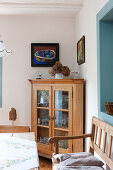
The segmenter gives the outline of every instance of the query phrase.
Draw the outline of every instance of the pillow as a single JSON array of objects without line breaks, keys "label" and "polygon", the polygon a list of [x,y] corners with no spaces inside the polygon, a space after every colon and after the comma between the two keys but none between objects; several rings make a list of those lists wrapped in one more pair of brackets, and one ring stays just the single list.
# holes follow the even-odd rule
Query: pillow
[{"label": "pillow", "polygon": [[97,166],[101,167],[105,164],[104,163],[90,153],[85,152],[84,154],[82,153],[78,153],[72,154],[70,158],[63,160],[65,161],[60,162],[60,166]]},{"label": "pillow", "polygon": [[54,158],[57,162],[61,162],[67,159],[72,157],[76,158],[83,157],[81,158],[86,157],[93,154],[89,153],[90,152],[81,152],[79,153],[69,153],[65,154],[67,153],[63,154],[57,154],[53,155],[53,160]]},{"label": "pillow", "polygon": [[57,163],[61,162],[71,157],[71,153],[69,154],[57,154],[53,155],[53,161]]}]

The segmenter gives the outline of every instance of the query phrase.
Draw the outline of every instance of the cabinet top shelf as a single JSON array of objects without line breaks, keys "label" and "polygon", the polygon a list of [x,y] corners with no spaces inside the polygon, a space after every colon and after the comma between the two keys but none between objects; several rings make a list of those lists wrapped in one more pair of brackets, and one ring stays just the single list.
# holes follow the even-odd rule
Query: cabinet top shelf
[{"label": "cabinet top shelf", "polygon": [[62,83],[69,84],[80,84],[84,82],[84,79],[30,79],[28,80],[32,83],[30,84],[38,84],[36,83],[41,84],[43,83],[44,84],[58,84]]}]

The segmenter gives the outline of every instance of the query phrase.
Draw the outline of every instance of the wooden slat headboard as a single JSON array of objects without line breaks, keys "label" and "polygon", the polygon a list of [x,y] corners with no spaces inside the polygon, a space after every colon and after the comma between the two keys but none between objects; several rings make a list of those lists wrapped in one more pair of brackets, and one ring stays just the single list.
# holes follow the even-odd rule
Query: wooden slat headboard
[{"label": "wooden slat headboard", "polygon": [[[109,167],[113,170],[113,160],[111,158],[112,141],[113,137],[113,126],[110,125],[105,122],[94,117],[93,116],[92,123],[92,135],[91,140],[90,151],[92,151],[92,150],[96,152],[106,163]],[[108,140],[107,142],[107,138],[108,136]]]},{"label": "wooden slat headboard", "polygon": [[27,126],[16,126],[4,125],[0,125],[0,133],[19,133],[30,132],[30,128]]}]

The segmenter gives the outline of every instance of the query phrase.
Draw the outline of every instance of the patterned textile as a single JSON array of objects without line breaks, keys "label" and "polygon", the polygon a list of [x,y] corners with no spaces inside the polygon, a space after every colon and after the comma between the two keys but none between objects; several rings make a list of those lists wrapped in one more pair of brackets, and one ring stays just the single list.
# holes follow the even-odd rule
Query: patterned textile
[{"label": "patterned textile", "polygon": [[15,138],[15,137],[4,136],[0,136],[0,170],[28,170],[37,167],[39,167],[39,163],[37,151],[37,146],[35,142],[33,141],[28,140],[24,139]]}]

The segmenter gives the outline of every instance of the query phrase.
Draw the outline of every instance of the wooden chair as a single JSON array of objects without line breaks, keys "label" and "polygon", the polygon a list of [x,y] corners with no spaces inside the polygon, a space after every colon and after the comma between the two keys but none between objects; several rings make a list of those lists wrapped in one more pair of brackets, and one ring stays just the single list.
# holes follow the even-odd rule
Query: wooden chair
[{"label": "wooden chair", "polygon": [[[61,140],[71,140],[76,139],[76,140],[81,138],[85,138],[89,137],[90,139],[90,146],[89,150],[93,155],[94,153],[94,151],[98,154],[109,167],[113,170],[113,162],[111,158],[112,139],[113,137],[113,126],[110,125],[103,121],[98,119],[95,117],[93,117],[92,120],[92,130],[90,134],[86,134],[78,136],[71,136],[67,137],[57,136],[49,138],[49,142],[52,144],[53,143],[55,143],[55,152],[57,155],[59,150],[58,145],[58,141]],[[109,137],[108,143],[107,141],[107,137]]]}]

